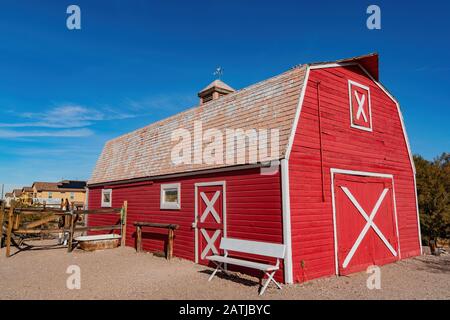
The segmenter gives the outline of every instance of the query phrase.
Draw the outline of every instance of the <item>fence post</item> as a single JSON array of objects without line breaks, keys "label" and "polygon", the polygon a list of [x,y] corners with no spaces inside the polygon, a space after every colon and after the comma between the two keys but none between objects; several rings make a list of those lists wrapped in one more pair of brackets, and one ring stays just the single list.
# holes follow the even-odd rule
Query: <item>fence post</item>
[{"label": "fence post", "polygon": [[14,224],[13,229],[15,230],[19,229],[20,225],[20,221],[21,217],[20,218],[20,213],[15,213],[14,222]]},{"label": "fence post", "polygon": [[136,250],[137,252],[141,252],[142,250],[142,227],[139,225],[137,225],[136,228],[136,237],[137,235],[136,242]]},{"label": "fence post", "polygon": [[2,248],[2,246],[3,231],[4,213],[5,207],[5,203],[3,202],[1,206],[0,213],[0,252]]},{"label": "fence post", "polygon": [[68,251],[69,253],[72,251],[74,234],[76,222],[76,215],[74,215],[73,211],[70,211],[71,215],[69,216],[71,217],[70,222],[71,220],[70,227],[68,243]]},{"label": "fence post", "polygon": [[10,208],[8,215],[8,225],[6,237],[6,257],[10,257],[11,236],[13,225],[13,218],[14,206],[13,204]]},{"label": "fence post", "polygon": [[169,260],[172,258],[173,254],[173,246],[174,232],[173,228],[169,228],[168,235],[168,240],[166,252],[166,259]]},{"label": "fence post", "polygon": [[124,201],[121,214],[121,221],[122,225],[121,234],[121,246],[125,246],[126,242],[126,236],[127,218],[127,201]]}]

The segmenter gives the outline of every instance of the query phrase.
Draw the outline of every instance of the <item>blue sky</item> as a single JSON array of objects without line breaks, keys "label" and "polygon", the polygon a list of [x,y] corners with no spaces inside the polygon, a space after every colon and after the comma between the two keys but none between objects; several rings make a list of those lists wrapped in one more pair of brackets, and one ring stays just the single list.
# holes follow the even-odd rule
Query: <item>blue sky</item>
[{"label": "blue sky", "polygon": [[[379,51],[381,80],[400,101],[413,151],[431,159],[442,152],[450,150],[448,121],[450,117],[450,49],[448,17],[450,6],[448,1],[224,1],[124,1],[64,0],[50,1],[15,0],[0,2],[0,184],[4,183],[7,190],[29,184],[36,180],[88,179],[103,145],[107,140],[183,110],[197,103],[197,92],[214,79],[213,72],[218,65],[225,69],[223,80],[235,88],[241,88],[284,71],[299,63],[338,59]],[[373,31],[366,29],[366,8],[371,4],[380,5],[382,15],[382,29]],[[70,31],[66,27],[66,9],[72,3],[81,7],[81,30]]]}]

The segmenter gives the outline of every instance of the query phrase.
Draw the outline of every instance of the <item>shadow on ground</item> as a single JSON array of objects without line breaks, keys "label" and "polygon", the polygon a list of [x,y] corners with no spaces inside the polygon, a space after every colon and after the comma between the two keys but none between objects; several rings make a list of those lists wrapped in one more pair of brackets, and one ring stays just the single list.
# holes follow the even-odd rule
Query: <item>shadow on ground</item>
[{"label": "shadow on ground", "polygon": [[[233,274],[226,274],[222,272],[217,272],[216,277],[230,281],[250,287],[260,286],[260,282],[248,279],[243,278]],[[213,270],[201,270],[203,271],[199,271],[199,273],[207,274],[208,276],[212,274]]]},{"label": "shadow on ground", "polygon": [[416,258],[415,259],[418,263],[416,269],[415,267],[416,270],[425,271],[433,273],[449,273],[450,275],[450,255],[446,255],[444,256],[437,257],[433,256],[424,256]]}]

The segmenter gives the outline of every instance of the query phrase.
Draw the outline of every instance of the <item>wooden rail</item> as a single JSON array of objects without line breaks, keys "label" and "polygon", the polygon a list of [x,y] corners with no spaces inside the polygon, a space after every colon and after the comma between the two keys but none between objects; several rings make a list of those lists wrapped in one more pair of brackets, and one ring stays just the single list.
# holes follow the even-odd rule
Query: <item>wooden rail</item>
[{"label": "wooden rail", "polygon": [[166,259],[169,260],[173,257],[173,249],[174,231],[180,227],[176,224],[164,224],[160,223],[142,222],[135,222],[137,238],[136,243],[136,252],[142,252],[142,228],[144,227],[159,228],[168,229],[168,239],[166,247]]}]

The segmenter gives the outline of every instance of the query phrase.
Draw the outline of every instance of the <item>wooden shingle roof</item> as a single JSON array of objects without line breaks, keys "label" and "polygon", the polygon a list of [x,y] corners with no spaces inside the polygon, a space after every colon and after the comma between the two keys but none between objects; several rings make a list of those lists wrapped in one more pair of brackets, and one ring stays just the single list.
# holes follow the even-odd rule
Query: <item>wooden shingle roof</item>
[{"label": "wooden shingle roof", "polygon": [[85,190],[86,182],[84,181],[64,180],[60,182],[35,182],[33,183],[33,187],[35,187],[38,192],[46,191],[63,192],[84,192]]},{"label": "wooden shingle roof", "polygon": [[58,191],[58,182],[34,182],[33,185],[33,187],[35,187],[37,191],[37,192],[48,191]]},{"label": "wooden shingle roof", "polygon": [[12,193],[14,196],[15,197],[20,197],[22,194],[22,190],[20,189],[14,189]]},{"label": "wooden shingle roof", "polygon": [[296,67],[279,75],[204,104],[190,109],[175,115],[114,139],[107,142],[97,162],[88,185],[150,177],[231,166],[225,162],[226,153],[225,148],[223,153],[224,161],[220,164],[173,164],[171,157],[172,147],[178,142],[170,140],[173,131],[181,128],[186,129],[193,134],[195,121],[201,121],[203,132],[212,128],[220,130],[225,136],[226,129],[258,130],[262,129],[266,130],[277,129],[279,133],[279,154],[275,157],[269,157],[264,160],[276,160],[284,158],[291,133],[300,95],[306,72],[306,65]]}]

